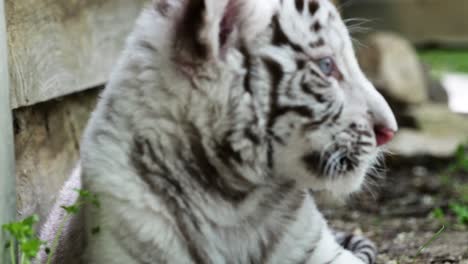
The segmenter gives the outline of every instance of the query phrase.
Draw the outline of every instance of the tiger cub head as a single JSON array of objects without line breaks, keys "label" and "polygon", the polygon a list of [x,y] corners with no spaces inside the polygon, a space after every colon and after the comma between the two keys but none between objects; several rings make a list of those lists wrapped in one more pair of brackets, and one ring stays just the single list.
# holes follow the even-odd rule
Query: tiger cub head
[{"label": "tiger cub head", "polygon": [[[211,146],[213,162],[220,162],[219,168],[238,166],[250,181],[260,183],[271,177],[293,178],[300,186],[317,190],[328,190],[341,194],[350,193],[359,189],[367,172],[374,163],[381,147],[391,139],[397,130],[397,123],[387,103],[363,74],[356,59],[349,33],[334,5],[328,0],[161,0],[154,3],[154,10],[160,18],[174,22],[157,30],[174,29],[174,34],[167,34],[164,41],[160,39],[160,43],[171,50],[166,56],[174,67],[171,79],[166,81],[169,85],[187,90],[194,105],[190,106],[194,122],[203,132],[211,131],[212,140],[204,140],[204,146]],[[262,172],[271,172],[261,176],[251,176]]]}]

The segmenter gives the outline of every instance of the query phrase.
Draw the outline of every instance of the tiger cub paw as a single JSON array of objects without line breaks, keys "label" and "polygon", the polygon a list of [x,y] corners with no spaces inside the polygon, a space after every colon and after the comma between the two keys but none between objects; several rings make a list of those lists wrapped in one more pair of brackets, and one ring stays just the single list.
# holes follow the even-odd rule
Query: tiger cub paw
[{"label": "tiger cub paw", "polygon": [[335,232],[334,234],[336,240],[341,246],[347,250],[351,251],[357,258],[361,259],[364,263],[368,264],[372,264],[376,263],[377,253],[377,248],[373,242],[369,239],[365,237],[342,232]]}]

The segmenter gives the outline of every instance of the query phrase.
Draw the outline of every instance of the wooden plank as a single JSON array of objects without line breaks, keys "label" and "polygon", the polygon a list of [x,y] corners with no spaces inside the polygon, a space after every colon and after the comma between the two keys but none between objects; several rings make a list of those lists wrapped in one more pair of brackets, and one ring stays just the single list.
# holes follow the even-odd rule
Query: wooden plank
[{"label": "wooden plank", "polygon": [[[8,74],[6,30],[5,22],[4,1],[0,0],[0,226],[15,219],[16,213],[16,204],[14,167],[13,138],[11,114],[9,103],[9,81]],[[0,231],[0,263],[8,263],[7,261],[8,255],[4,247],[6,238],[4,232]]]},{"label": "wooden plank", "polygon": [[57,194],[63,183],[69,176],[79,157],[79,142],[90,115],[95,106],[97,97],[101,89],[91,89],[61,98],[14,110],[14,120],[17,190],[17,212],[21,218],[33,214],[38,214],[41,222],[45,220],[48,212],[55,201]]},{"label": "wooden plank", "polygon": [[6,0],[7,23],[11,85],[11,107],[16,108],[33,104],[103,84],[107,79],[109,73],[122,48],[125,38],[133,26],[135,20],[147,0]]}]

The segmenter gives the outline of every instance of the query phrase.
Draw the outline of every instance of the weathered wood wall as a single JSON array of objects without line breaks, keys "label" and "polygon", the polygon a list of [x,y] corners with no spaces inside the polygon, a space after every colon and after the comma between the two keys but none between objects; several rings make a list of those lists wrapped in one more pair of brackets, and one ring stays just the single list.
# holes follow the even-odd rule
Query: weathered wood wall
[{"label": "weathered wood wall", "polygon": [[[10,93],[11,103],[0,105],[14,110],[14,131],[17,191],[17,212],[19,218],[36,213],[43,220],[55,199],[55,195],[69,174],[79,157],[79,142],[83,129],[94,106],[99,89],[89,89],[104,84],[124,44],[125,39],[133,26],[136,18],[148,0],[4,0],[9,52],[8,66],[11,83]],[[7,57],[0,56],[0,60]],[[0,137],[4,136],[1,130]]]},{"label": "weathered wood wall", "polygon": [[6,7],[11,83],[11,104],[13,108],[31,105],[99,85],[105,82],[109,72],[122,47],[124,40],[134,23],[136,17],[144,5],[145,0],[6,0]]},{"label": "weathered wood wall", "polygon": [[[8,74],[7,53],[6,32],[5,21],[4,2],[0,0],[0,226],[5,223],[12,221],[15,217],[15,186],[13,150],[13,138],[11,117],[11,113],[9,105],[9,81]],[[8,256],[4,246],[6,238],[0,229],[0,263],[6,263]]]},{"label": "weathered wood wall", "polygon": [[55,200],[57,192],[70,174],[71,170],[75,165],[79,157],[79,142],[84,128],[91,112],[94,108],[100,89],[91,89],[86,91],[38,104],[34,106],[14,110],[14,126],[16,157],[17,197],[18,214],[20,218],[37,213],[42,222]]},{"label": "weathered wood wall", "polygon": [[9,41],[9,52],[11,84],[11,107],[15,108],[31,105],[99,85],[103,84],[122,47],[124,40],[134,23],[135,18],[148,0],[43,0],[39,1],[29,0],[6,0],[6,13]]}]

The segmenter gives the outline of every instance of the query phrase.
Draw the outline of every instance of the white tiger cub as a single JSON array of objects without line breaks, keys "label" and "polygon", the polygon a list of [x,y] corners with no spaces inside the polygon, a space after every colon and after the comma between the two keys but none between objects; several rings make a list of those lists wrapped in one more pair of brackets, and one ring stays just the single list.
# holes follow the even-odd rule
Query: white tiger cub
[{"label": "white tiger cub", "polygon": [[[83,263],[282,263],[374,263],[376,253],[373,244],[364,238],[340,235],[335,238],[307,190],[318,191],[327,190],[337,195],[346,195],[359,189],[381,146],[390,140],[397,129],[396,121],[386,102],[365,77],[358,66],[347,29],[333,5],[327,0],[158,0],[141,15],[87,128],[82,142],[81,167],[84,188],[100,195],[101,208],[97,210],[86,207],[86,249],[82,255]],[[92,236],[88,230],[100,226],[100,233]],[[55,263],[70,263],[58,256]],[[50,240],[52,230],[41,236]]]}]

